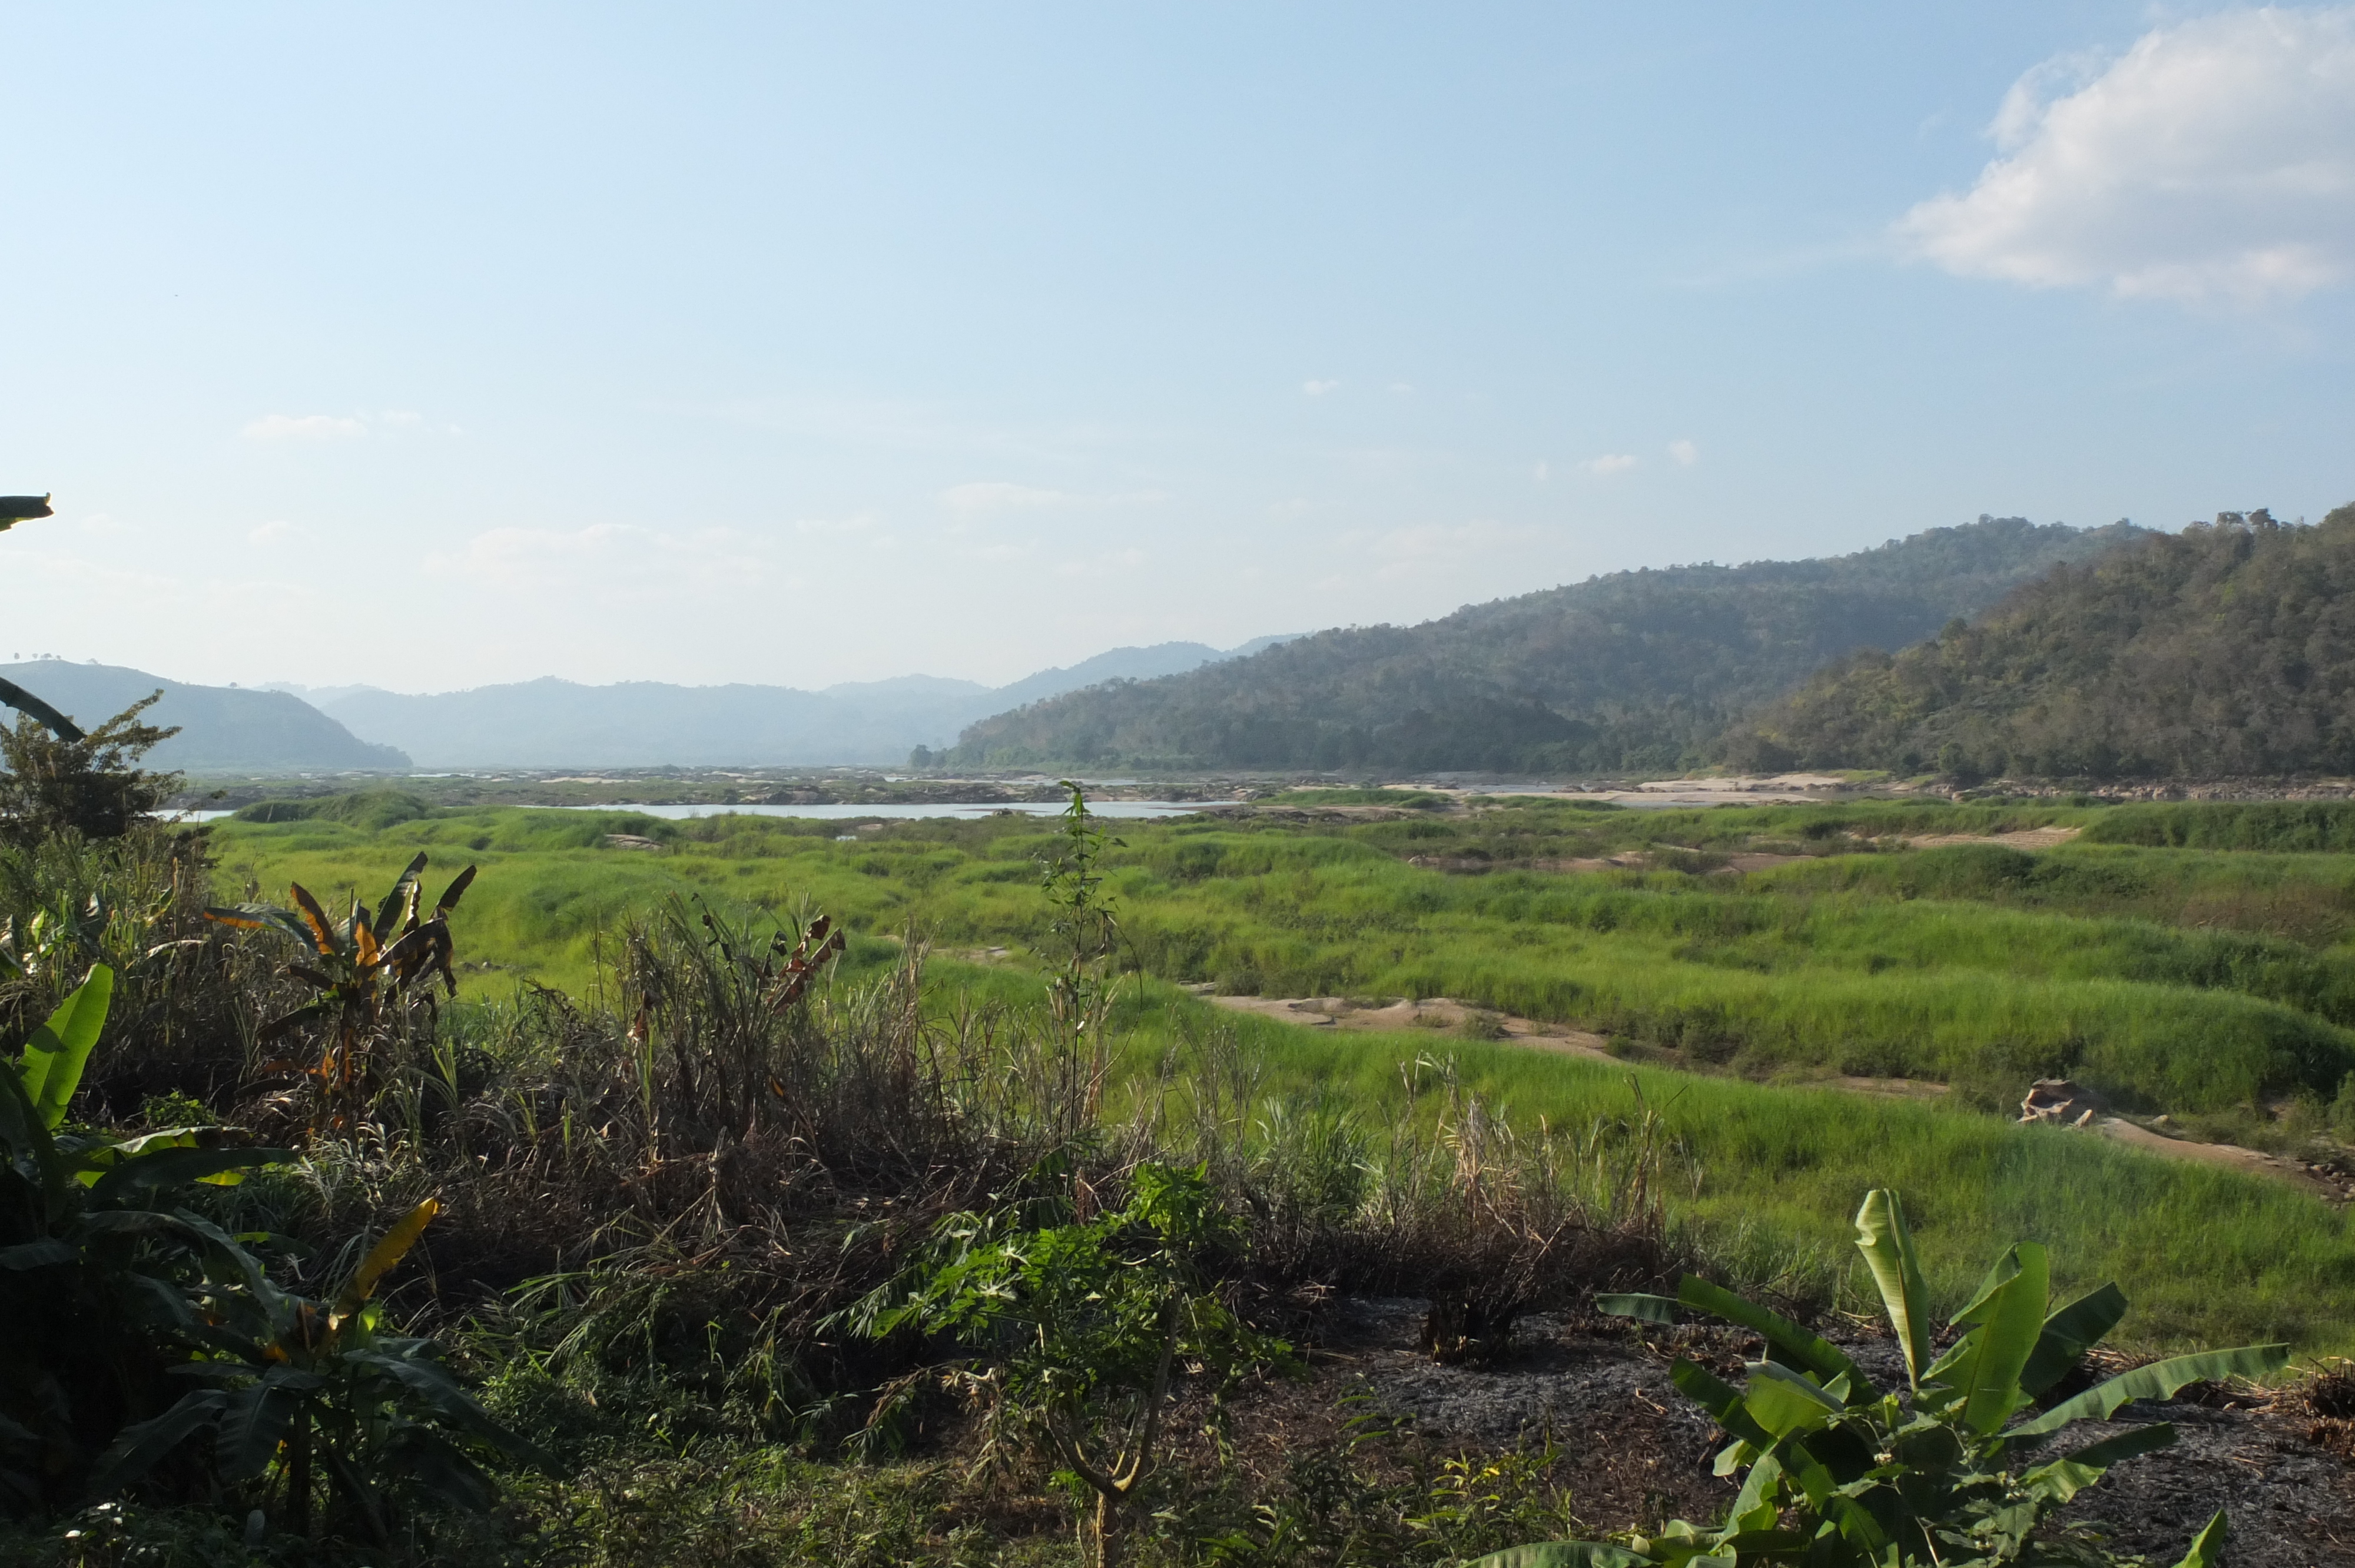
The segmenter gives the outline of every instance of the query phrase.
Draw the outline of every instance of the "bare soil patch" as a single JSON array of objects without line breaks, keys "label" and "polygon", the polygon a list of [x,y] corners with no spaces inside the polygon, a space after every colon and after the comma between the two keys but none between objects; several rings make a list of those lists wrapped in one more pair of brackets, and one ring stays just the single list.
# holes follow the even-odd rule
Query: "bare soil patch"
[{"label": "bare soil patch", "polygon": [[1967,844],[1993,844],[2025,851],[2044,850],[2072,841],[2083,832],[2079,827],[2043,827],[1995,834],[1941,834],[1909,837],[1904,842],[1917,849]]},{"label": "bare soil patch", "polygon": [[1452,1031],[1461,1033],[1480,1021],[1495,1025],[1500,1037],[1540,1049],[1613,1060],[1604,1036],[1558,1024],[1496,1012],[1452,999],[1380,999],[1318,997],[1291,999],[1209,994],[1207,987],[1192,988],[1218,1007],[1303,1026],[1372,1032]]},{"label": "bare soil patch", "polygon": [[[1591,1529],[1656,1526],[1663,1513],[1710,1520],[1734,1491],[1709,1472],[1722,1436],[1710,1420],[1674,1390],[1668,1368],[1679,1352],[1711,1363],[1721,1375],[1736,1374],[1735,1359],[1758,1354],[1756,1339],[1718,1328],[1636,1331],[1609,1320],[1546,1314],[1522,1319],[1508,1353],[1486,1365],[1437,1365],[1415,1348],[1426,1304],[1417,1299],[1338,1302],[1320,1370],[1330,1383],[1351,1372],[1381,1407],[1411,1422],[1426,1440],[1492,1447],[1551,1440],[1561,1450],[1576,1510]],[[2350,1422],[2318,1419],[2303,1386],[2282,1390],[2205,1390],[2201,1400],[2128,1405],[2120,1422],[2074,1428],[2067,1448],[2153,1420],[2175,1424],[2178,1446],[2123,1464],[2061,1516],[2105,1530],[2115,1547],[2169,1562],[2220,1507],[2232,1519],[2226,1563],[2355,1565],[2355,1480],[2340,1453]],[[1903,1386],[1904,1372],[1892,1341],[1831,1332],[1881,1387]]]}]

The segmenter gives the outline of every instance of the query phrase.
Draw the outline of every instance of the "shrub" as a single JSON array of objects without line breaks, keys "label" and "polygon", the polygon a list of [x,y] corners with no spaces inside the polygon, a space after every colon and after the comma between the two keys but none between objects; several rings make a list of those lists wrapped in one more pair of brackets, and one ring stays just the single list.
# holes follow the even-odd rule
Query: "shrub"
[{"label": "shrub", "polygon": [[[2045,1518],[2118,1463],[2174,1443],[2171,1425],[2146,1424],[2040,1463],[2038,1449],[2078,1420],[2108,1421],[2132,1401],[2166,1399],[2194,1381],[2265,1374],[2286,1363],[2287,1346],[2275,1344],[2174,1357],[2116,1376],[2014,1422],[2052,1393],[2125,1315],[2127,1300],[2112,1283],[2049,1312],[2049,1261],[2042,1246],[2023,1242],[2009,1248],[1953,1323],[1962,1334],[1934,1361],[1926,1287],[1898,1195],[1882,1189],[1869,1193],[1856,1219],[1858,1239],[1905,1362],[1909,1397],[1875,1389],[1848,1355],[1799,1325],[1689,1275],[1674,1299],[1637,1294],[1597,1298],[1602,1309],[1669,1324],[1683,1307],[1758,1332],[1767,1346],[1740,1391],[1683,1357],[1671,1373],[1680,1391],[1708,1410],[1733,1440],[1718,1457],[1718,1474],[1747,1473],[1725,1523],[1712,1531],[1683,1520],[1621,1545],[1576,1542],[1516,1549],[1481,1560],[1487,1568],[1639,1568],[1652,1563],[1727,1568],[1802,1560],[1812,1568],[2111,1562],[2087,1542],[2050,1545],[2038,1538]],[[2221,1512],[2200,1533],[2179,1568],[2214,1568],[2226,1526]]]}]

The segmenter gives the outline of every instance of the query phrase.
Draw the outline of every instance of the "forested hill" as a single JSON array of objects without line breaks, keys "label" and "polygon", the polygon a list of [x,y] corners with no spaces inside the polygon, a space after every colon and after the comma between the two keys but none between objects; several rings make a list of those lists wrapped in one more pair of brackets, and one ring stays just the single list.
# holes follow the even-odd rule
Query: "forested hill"
[{"label": "forested hill", "polygon": [[1474,607],[1422,625],[1329,630],[1176,677],[1100,685],[995,716],[969,726],[947,759],[959,766],[1113,765],[1583,772],[1680,766],[1713,755],[1731,719],[1859,645],[1895,649],[1922,639],[2063,560],[2085,560],[2142,532],[2124,523],[2090,530],[1987,517],[1838,558],[1634,571]]},{"label": "forested hill", "polygon": [[2355,772],[2355,504],[2311,526],[2277,524],[2266,513],[2228,514],[2175,535],[2156,534],[2020,588],[1975,623],[1951,625],[1935,640],[1891,656],[1860,655],[1826,672],[1744,726],[1731,740],[1730,758],[1746,765],[1884,767],[1909,773],[1931,767],[1966,779],[2001,775],[2151,779]]}]

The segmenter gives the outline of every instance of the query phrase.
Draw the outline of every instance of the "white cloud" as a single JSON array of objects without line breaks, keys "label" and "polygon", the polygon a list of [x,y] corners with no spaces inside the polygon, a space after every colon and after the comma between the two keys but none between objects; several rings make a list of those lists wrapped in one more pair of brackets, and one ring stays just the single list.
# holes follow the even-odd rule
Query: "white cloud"
[{"label": "white cloud", "polygon": [[1054,507],[1075,499],[1061,492],[1002,482],[971,482],[953,486],[941,493],[940,500],[952,513],[963,517]]},{"label": "white cloud", "polygon": [[325,415],[293,416],[272,413],[253,419],[242,428],[240,434],[247,439],[261,440],[302,440],[312,441],[343,440],[364,434],[365,427],[360,419]]},{"label": "white cloud", "polygon": [[1998,279],[2034,287],[2105,286],[2118,295],[2251,302],[2296,297],[2355,276],[2355,7],[2234,10],[2150,31],[2105,70],[2078,56],[2040,65],[2011,89],[1990,130],[2006,154],[1987,165],[1969,192],[1918,204],[1895,228],[1908,249],[1959,275]]},{"label": "white cloud", "polygon": [[384,410],[378,416],[379,420],[388,427],[398,428],[413,427],[423,423],[423,416],[418,412],[408,410]]},{"label": "white cloud", "polygon": [[1302,384],[1302,393],[1312,397],[1318,397],[1338,388],[1342,384],[1338,379],[1309,379]]},{"label": "white cloud", "polygon": [[272,520],[263,523],[248,531],[247,537],[250,544],[259,546],[268,545],[294,533],[294,525],[286,520]]},{"label": "white cloud", "polygon": [[1579,466],[1589,473],[1605,477],[1630,470],[1637,466],[1639,460],[1633,454],[1604,454],[1582,462]]},{"label": "white cloud", "polygon": [[1689,439],[1679,439],[1670,442],[1667,449],[1668,456],[1679,466],[1690,467],[1700,462],[1700,453],[1697,444]]},{"label": "white cloud", "polygon": [[1537,482],[1543,482],[1550,480],[1550,462],[1541,461],[1534,465],[1532,475]]}]

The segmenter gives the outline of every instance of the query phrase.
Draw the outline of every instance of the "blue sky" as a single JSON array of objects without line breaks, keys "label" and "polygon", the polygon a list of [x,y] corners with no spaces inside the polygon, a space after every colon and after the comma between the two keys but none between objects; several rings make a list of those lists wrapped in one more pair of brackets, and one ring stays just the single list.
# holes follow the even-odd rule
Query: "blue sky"
[{"label": "blue sky", "polygon": [[7,535],[8,652],[131,663],[185,679],[445,689],[539,675],[822,684],[920,671],[997,682],[1114,645],[1401,620],[1627,567],[1838,553],[1985,514],[2170,526],[2230,507],[2313,516],[2355,498],[2355,11],[2044,3],[2027,5],[0,5],[0,185],[14,240],[0,255],[0,491],[55,490],[60,515]]}]

